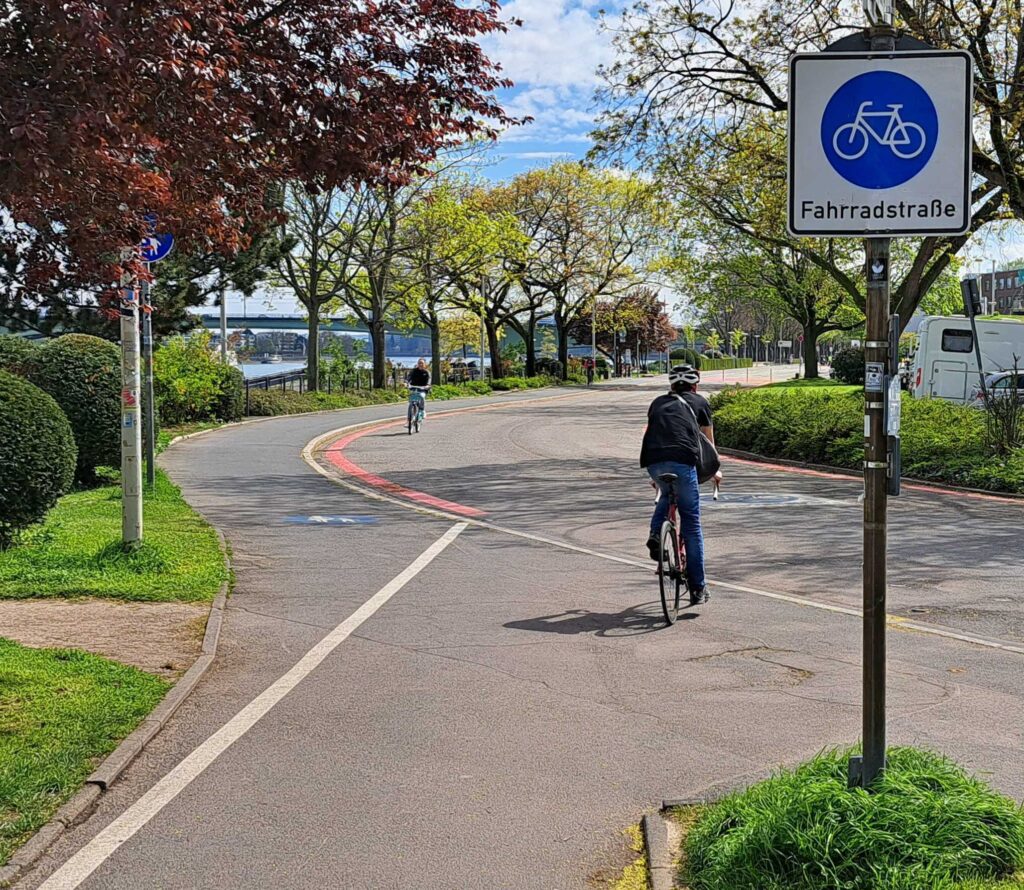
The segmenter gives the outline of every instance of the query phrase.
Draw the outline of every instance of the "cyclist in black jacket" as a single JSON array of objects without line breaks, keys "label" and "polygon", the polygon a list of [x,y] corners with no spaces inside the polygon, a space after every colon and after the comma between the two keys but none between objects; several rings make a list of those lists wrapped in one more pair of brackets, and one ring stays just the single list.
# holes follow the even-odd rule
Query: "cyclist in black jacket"
[{"label": "cyclist in black jacket", "polygon": [[704,546],[700,518],[700,493],[696,467],[699,454],[698,429],[713,442],[712,412],[708,401],[695,392],[700,379],[699,371],[688,365],[673,367],[669,375],[670,392],[655,399],[649,407],[647,428],[644,435],[639,464],[645,468],[661,492],[651,522],[650,535],[646,543],[652,559],[659,559],[661,525],[667,517],[673,487],[659,481],[659,475],[673,473],[679,478],[674,484],[681,530],[686,550],[686,572],[691,604],[705,603],[709,595],[706,585],[704,565]]},{"label": "cyclist in black jacket", "polygon": [[431,375],[424,358],[418,360],[417,364],[409,373],[406,378],[407,385],[421,387],[429,387],[431,384]]}]

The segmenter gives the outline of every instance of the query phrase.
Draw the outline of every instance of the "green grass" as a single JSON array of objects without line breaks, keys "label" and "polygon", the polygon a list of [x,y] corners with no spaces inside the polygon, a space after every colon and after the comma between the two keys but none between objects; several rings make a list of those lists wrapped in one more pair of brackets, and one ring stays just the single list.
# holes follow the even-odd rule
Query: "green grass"
[{"label": "green grass", "polygon": [[44,522],[25,534],[20,544],[0,553],[0,599],[91,596],[137,601],[211,601],[227,575],[216,532],[183,500],[180,492],[159,469],[154,490],[144,491],[144,544],[136,552],[126,553],[121,547],[120,485],[106,485],[64,496]]},{"label": "green grass", "polygon": [[157,453],[162,453],[170,444],[174,438],[210,429],[214,429],[224,425],[223,421],[199,421],[170,426],[159,431],[157,435],[156,446]]},{"label": "green grass", "polygon": [[13,850],[48,820],[56,809],[76,792],[101,757],[109,753],[158,703],[170,686],[164,679],[76,650],[34,650],[0,638],[0,866],[7,861]]},{"label": "green grass", "polygon": [[995,792],[944,757],[908,748],[894,748],[889,751],[889,768],[872,792],[847,788],[847,751],[828,751],[790,772],[784,772],[705,809],[694,822],[685,841],[680,880],[692,890],[973,890],[1020,890],[1024,885],[1024,814],[1015,802]]}]

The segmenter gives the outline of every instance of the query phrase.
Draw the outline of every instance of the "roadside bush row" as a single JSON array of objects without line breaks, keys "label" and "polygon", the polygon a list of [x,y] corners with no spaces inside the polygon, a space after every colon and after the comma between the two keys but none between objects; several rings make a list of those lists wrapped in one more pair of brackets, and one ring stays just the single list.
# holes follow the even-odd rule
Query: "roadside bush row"
[{"label": "roadside bush row", "polygon": [[[407,398],[406,391],[386,389],[327,394],[323,392],[303,393],[292,391],[254,389],[250,393],[250,416],[273,416],[383,404],[404,402]],[[429,399],[434,402],[489,394],[493,392],[531,389],[558,384],[553,378],[541,376],[530,378],[500,378],[490,382],[472,381],[459,384],[445,384],[432,387]]]},{"label": "roadside bush row", "polygon": [[55,400],[41,389],[13,374],[0,370],[0,550],[8,548],[19,532],[42,519],[72,484],[78,454],[70,423]]},{"label": "roadside bush row", "polygon": [[[769,456],[860,470],[863,458],[863,395],[857,387],[819,386],[806,388],[790,387],[727,391],[714,396],[716,442],[723,447]],[[1005,456],[995,456],[986,442],[984,413],[978,410],[936,399],[917,400],[904,393],[901,430],[904,476],[995,491],[1024,493],[1024,449],[1017,449]]]}]

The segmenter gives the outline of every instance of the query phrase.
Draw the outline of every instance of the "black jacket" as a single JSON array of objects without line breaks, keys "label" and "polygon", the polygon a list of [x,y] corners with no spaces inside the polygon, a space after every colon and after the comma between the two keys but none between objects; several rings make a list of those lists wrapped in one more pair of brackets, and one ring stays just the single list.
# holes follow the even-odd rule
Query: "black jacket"
[{"label": "black jacket", "polygon": [[413,368],[409,373],[407,377],[407,383],[413,386],[424,387],[430,386],[431,376],[429,371],[425,369]]},{"label": "black jacket", "polygon": [[656,398],[651,404],[648,411],[648,425],[644,435],[640,458],[640,466],[645,467],[664,461],[672,461],[691,466],[697,466],[699,451],[698,438],[699,426],[712,426],[711,409],[706,399],[696,393],[686,393],[682,395],[687,405],[682,404],[678,396],[667,394]]}]

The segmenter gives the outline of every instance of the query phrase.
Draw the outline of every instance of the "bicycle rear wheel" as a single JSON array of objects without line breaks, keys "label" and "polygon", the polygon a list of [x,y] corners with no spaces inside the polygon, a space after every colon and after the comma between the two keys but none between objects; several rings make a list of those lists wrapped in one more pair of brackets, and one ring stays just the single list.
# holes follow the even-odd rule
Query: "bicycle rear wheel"
[{"label": "bicycle rear wheel", "polygon": [[680,603],[683,580],[678,547],[678,538],[674,524],[667,520],[662,524],[660,536],[660,555],[658,567],[659,584],[663,614],[668,625],[674,624],[677,618]]}]

